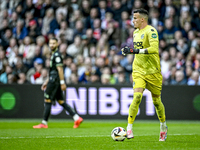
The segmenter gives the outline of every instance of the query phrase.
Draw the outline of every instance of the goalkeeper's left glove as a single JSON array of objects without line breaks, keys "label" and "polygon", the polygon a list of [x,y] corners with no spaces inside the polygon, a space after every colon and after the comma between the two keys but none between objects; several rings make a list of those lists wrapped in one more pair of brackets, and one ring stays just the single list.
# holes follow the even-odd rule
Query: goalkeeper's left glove
[{"label": "goalkeeper's left glove", "polygon": [[122,48],[121,50],[123,55],[132,54],[138,54],[139,53],[139,49],[136,49],[132,48],[125,46],[127,47]]}]

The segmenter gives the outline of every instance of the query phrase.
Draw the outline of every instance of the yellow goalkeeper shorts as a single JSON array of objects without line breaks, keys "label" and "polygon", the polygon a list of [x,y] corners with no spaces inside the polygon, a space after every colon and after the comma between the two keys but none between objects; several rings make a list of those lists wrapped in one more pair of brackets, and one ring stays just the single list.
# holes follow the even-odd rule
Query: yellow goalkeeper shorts
[{"label": "yellow goalkeeper shorts", "polygon": [[158,73],[146,75],[142,75],[138,73],[133,72],[135,73],[132,74],[133,80],[133,89],[140,88],[148,89],[152,94],[159,95],[161,94],[162,86],[162,77],[161,73]]}]

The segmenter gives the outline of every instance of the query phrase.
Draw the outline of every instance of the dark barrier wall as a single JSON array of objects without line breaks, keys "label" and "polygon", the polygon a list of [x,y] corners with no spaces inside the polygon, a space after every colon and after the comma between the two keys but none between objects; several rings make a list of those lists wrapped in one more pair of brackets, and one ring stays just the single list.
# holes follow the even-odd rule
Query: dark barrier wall
[{"label": "dark barrier wall", "polygon": [[[68,86],[66,93],[66,99],[67,103],[73,107],[78,113],[86,119],[126,119],[128,114],[128,107],[132,101],[133,95],[133,91],[131,86],[110,86],[79,85],[75,86]],[[43,100],[43,93],[40,89],[40,85],[0,85],[0,118],[42,118],[44,105]],[[166,115],[167,119],[174,120],[172,119],[181,120],[200,120],[200,86],[164,86],[162,92],[162,100],[165,106],[166,110]],[[137,119],[157,119],[150,92],[145,89],[138,114]],[[51,118],[72,118],[66,114],[66,112],[56,102],[56,106],[52,106]]]}]

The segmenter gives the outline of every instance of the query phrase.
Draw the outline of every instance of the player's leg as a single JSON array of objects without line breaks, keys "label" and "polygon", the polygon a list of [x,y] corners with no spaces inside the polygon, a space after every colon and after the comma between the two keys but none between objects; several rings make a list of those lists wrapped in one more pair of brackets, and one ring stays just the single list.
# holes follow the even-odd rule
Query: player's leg
[{"label": "player's leg", "polygon": [[34,126],[32,127],[35,128],[48,128],[48,122],[47,124],[50,114],[51,110],[52,100],[54,100],[56,95],[56,92],[58,88],[59,87],[54,84],[55,83],[49,82],[46,89],[44,93],[44,101],[45,103],[44,108],[43,119],[41,123],[41,124]]},{"label": "player's leg", "polygon": [[45,99],[45,104],[44,108],[43,119],[41,123],[41,124],[33,126],[33,128],[48,128],[48,124],[47,123],[50,115],[51,107],[52,104],[50,99]]},{"label": "player's leg", "polygon": [[161,100],[161,96],[159,95],[161,95],[162,85],[162,75],[160,73],[156,73],[158,74],[150,75],[148,76],[147,87],[147,89],[151,91],[152,95],[153,104],[154,104],[158,118],[160,121],[160,139],[158,140],[162,141],[165,141],[167,137],[167,128],[166,123],[165,108]]},{"label": "player's leg", "polygon": [[58,102],[70,115],[70,117],[71,115],[74,121],[74,125],[73,128],[78,128],[83,121],[83,117],[82,119],[75,111],[71,106],[70,108],[70,104],[69,106],[64,100],[64,97],[63,92],[59,87],[58,89],[57,96],[56,96],[58,100]]},{"label": "player's leg", "polygon": [[146,85],[145,81],[144,81],[142,76],[138,74],[134,74],[133,77],[133,90],[134,88],[133,100],[129,108],[128,122],[127,131],[127,138],[130,139],[134,137],[133,134],[132,129],[133,123],[135,119],[138,112],[139,106],[141,102],[144,89],[145,89],[145,83]]},{"label": "player's leg", "polygon": [[160,136],[159,141],[165,141],[167,137],[167,130],[166,119],[165,112],[165,108],[161,100],[161,99],[160,95],[158,95],[152,94],[153,103],[155,107],[158,118],[160,121]]}]

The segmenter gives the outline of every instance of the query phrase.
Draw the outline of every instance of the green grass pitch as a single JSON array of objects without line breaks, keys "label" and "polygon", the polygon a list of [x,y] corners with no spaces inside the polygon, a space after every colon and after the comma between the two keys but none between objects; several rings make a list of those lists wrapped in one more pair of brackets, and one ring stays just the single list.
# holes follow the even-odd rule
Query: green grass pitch
[{"label": "green grass pitch", "polygon": [[4,119],[0,119],[0,150],[65,150],[63,149],[70,150],[78,149],[83,150],[127,150],[144,150],[142,149],[151,150],[188,150],[186,149],[195,150],[200,149],[200,121],[167,121],[168,129],[168,136],[166,142],[159,142],[159,121],[144,121],[136,120],[133,127],[134,139],[128,140],[126,138],[124,142],[113,141],[110,135],[113,128],[119,126],[126,128],[126,120],[86,120],[81,124],[80,128],[73,129],[73,120],[56,120],[50,119],[48,129],[33,129],[32,126],[37,124],[42,120],[32,120],[28,119],[20,120]]}]

